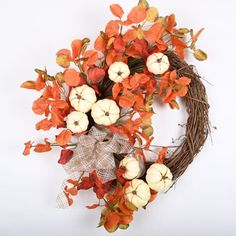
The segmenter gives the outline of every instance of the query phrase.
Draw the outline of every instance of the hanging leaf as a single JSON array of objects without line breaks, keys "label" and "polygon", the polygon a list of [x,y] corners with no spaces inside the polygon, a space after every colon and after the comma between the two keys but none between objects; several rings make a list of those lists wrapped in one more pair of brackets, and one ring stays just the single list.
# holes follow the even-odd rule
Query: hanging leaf
[{"label": "hanging leaf", "polygon": [[45,139],[45,143],[43,144],[37,144],[34,149],[34,151],[39,153],[43,152],[47,152],[51,151],[51,148],[52,150],[50,143],[46,140],[48,139]]},{"label": "hanging leaf", "polygon": [[59,158],[58,163],[64,165],[70,161],[73,156],[73,152],[74,153],[72,150],[68,149],[63,149],[62,151],[61,149],[60,160]]},{"label": "hanging leaf", "polygon": [[208,60],[207,59],[208,57],[206,53],[200,49],[196,49],[194,52],[194,56],[197,60],[202,61]]},{"label": "hanging leaf", "polygon": [[86,206],[86,208],[90,209],[94,209],[100,206],[100,204],[92,204],[94,205]]},{"label": "hanging leaf", "polygon": [[119,18],[123,18],[122,17],[124,13],[123,9],[122,8],[119,4],[112,4],[110,7],[110,9],[113,15]]},{"label": "hanging leaf", "polygon": [[30,150],[32,147],[32,143],[33,142],[29,141],[24,144],[25,146],[23,153],[24,156],[26,156],[30,154]]}]

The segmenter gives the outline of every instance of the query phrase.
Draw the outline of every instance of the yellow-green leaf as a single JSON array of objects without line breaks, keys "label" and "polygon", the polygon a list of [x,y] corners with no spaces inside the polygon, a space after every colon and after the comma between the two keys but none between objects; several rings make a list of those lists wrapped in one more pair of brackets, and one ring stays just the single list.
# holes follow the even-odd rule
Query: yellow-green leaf
[{"label": "yellow-green leaf", "polygon": [[147,1],[148,0],[139,0],[139,1],[138,5],[143,7],[148,8],[149,6],[149,5]]},{"label": "yellow-green leaf", "polygon": [[147,12],[146,21],[151,22],[151,23],[156,21],[157,20],[159,15],[158,10],[156,7],[151,7],[149,8],[148,8]]},{"label": "yellow-green leaf", "polygon": [[130,226],[128,224],[124,225],[126,224],[119,224],[119,228],[125,230]]},{"label": "yellow-green leaf", "polygon": [[154,131],[153,130],[152,126],[148,126],[150,127],[145,127],[147,128],[143,129],[143,133],[147,136],[149,137],[152,136]]},{"label": "yellow-green leaf", "polygon": [[141,40],[142,39],[144,38],[144,34],[142,29],[138,28],[136,34],[137,38]]},{"label": "yellow-green leaf", "polygon": [[179,31],[179,33],[186,34],[190,32],[191,31],[187,28],[181,28],[177,31]]},{"label": "yellow-green leaf", "polygon": [[194,56],[197,60],[202,61],[203,61],[207,60],[207,56],[208,57],[206,53],[200,49],[196,49],[194,52]]}]

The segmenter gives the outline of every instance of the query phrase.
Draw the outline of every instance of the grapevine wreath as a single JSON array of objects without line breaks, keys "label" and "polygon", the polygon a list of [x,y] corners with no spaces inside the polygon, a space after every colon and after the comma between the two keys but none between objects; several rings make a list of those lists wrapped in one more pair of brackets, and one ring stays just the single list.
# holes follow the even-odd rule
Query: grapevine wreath
[{"label": "grapevine wreath", "polygon": [[[43,143],[35,143],[30,141],[25,143],[24,155],[29,155],[32,148],[35,152],[48,152],[54,147],[61,147],[59,162],[68,174],[68,178],[63,184],[63,190],[57,199],[58,206],[62,208],[72,205],[78,191],[92,189],[99,201],[87,208],[91,209],[102,206],[101,216],[99,226],[104,226],[108,232],[113,232],[119,228],[126,229],[133,219],[134,212],[141,208],[145,208],[156,198],[157,194],[167,191],[184,172],[199,152],[204,144],[209,132],[208,111],[209,107],[205,89],[200,77],[192,65],[185,63],[185,55],[186,49],[193,53],[195,58],[201,61],[208,59],[206,53],[196,47],[196,42],[203,29],[195,33],[192,29],[184,28],[177,28],[174,14],[164,17],[159,15],[157,8],[149,6],[146,0],[140,0],[137,6],[133,7],[125,19],[123,9],[117,4],[110,5],[110,9],[115,19],[108,22],[95,41],[93,50],[88,48],[90,42],[88,38],[74,40],[71,44],[71,50],[65,49],[59,50],[56,55],[56,63],[63,68],[54,77],[45,70],[35,69],[38,76],[36,81],[27,81],[22,84],[21,88],[32,89],[40,92],[40,97],[33,102],[32,110],[36,114],[45,117],[35,125],[37,130],[50,130],[54,128],[60,130],[52,143],[46,137]],[[156,154],[156,160],[150,160],[147,155],[148,150],[153,152],[153,140],[152,115],[154,114],[152,106],[156,99],[160,99],[172,109],[179,109],[178,96],[183,99],[189,117],[186,124],[186,132],[180,144],[171,154],[167,155],[168,147],[162,147]]]}]

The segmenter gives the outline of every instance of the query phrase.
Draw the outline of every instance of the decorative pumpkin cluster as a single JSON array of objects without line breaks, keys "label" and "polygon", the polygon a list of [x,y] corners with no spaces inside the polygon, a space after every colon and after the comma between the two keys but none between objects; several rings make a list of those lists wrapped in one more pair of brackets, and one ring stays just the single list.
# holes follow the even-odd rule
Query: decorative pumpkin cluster
[{"label": "decorative pumpkin cluster", "polygon": [[[124,13],[123,9],[117,4],[110,5],[110,10],[117,19],[109,21],[94,43],[94,49],[88,49],[89,39],[76,39],[71,44],[71,50],[63,49],[57,52],[56,63],[64,69],[53,76],[49,75],[47,71],[36,69],[38,76],[36,81],[26,81],[20,87],[37,90],[41,96],[34,101],[32,109],[35,114],[46,116],[35,125],[37,130],[63,129],[55,138],[55,142],[49,142],[46,138],[44,143],[35,144],[30,141],[25,144],[24,155],[29,155],[32,148],[36,152],[48,152],[55,146],[62,147],[61,154],[58,162],[64,166],[66,170],[75,168],[79,169],[84,168],[82,172],[88,175],[77,179],[69,179],[63,191],[69,205],[73,204],[73,196],[77,195],[79,190],[92,188],[100,202],[87,207],[91,209],[100,206],[105,206],[101,215],[100,226],[104,226],[108,232],[114,232],[117,228],[126,229],[133,218],[133,213],[138,209],[146,206],[156,197],[157,193],[164,192],[172,185],[172,175],[170,169],[163,164],[167,150],[164,146],[153,164],[149,165],[143,150],[151,150],[151,143],[154,139],[151,118],[154,113],[152,107],[155,97],[159,97],[172,108],[179,108],[176,97],[184,97],[187,93],[191,79],[178,76],[178,71],[172,69],[168,52],[174,52],[184,60],[185,56],[185,49],[189,48],[197,59],[205,60],[207,56],[202,50],[196,48],[196,42],[202,30],[194,34],[193,29],[177,28],[174,14],[164,17],[159,15],[158,10],[154,7],[150,7],[146,0],[140,0],[137,6],[132,9],[126,19],[122,20]],[[121,160],[114,155],[113,163],[118,163],[115,168],[107,170],[111,175],[103,178],[98,176],[99,171],[94,163],[84,167],[78,166],[80,162],[73,161],[80,150],[78,140],[82,137],[86,137],[93,126],[108,134],[102,141],[106,145],[110,146],[116,137],[123,137],[129,145],[129,150],[123,154]],[[91,140],[96,144],[96,136]],[[117,143],[121,150],[123,144]],[[96,156],[97,149],[92,155]],[[124,32],[125,27],[130,27]],[[191,39],[185,39],[189,35]]]}]

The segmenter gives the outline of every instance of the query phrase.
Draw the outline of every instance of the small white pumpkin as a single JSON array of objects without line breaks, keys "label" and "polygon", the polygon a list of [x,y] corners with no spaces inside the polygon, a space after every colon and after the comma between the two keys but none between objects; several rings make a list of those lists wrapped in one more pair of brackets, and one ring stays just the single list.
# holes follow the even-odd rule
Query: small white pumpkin
[{"label": "small white pumpkin", "polygon": [[146,205],[148,202],[151,196],[150,189],[148,185],[142,180],[138,179],[134,179],[130,182],[130,186],[125,190],[125,198],[136,207],[139,208],[140,208]]},{"label": "small white pumpkin", "polygon": [[147,171],[146,176],[146,180],[148,184],[151,189],[157,192],[164,192],[168,190],[172,183],[172,179],[173,177],[171,172],[169,168],[163,164],[155,163],[151,165]]},{"label": "small white pumpkin", "polygon": [[97,101],[96,93],[95,93],[94,89],[93,89],[87,85],[83,85],[72,89],[69,98],[70,102],[72,106],[75,110],[80,111],[85,113],[89,111],[94,103]]},{"label": "small white pumpkin", "polygon": [[96,123],[100,125],[108,126],[115,123],[119,118],[120,116],[120,110],[115,101],[108,99],[102,99],[104,100],[100,100],[93,105],[92,108],[91,114],[95,122]]},{"label": "small white pumpkin", "polygon": [[154,53],[148,57],[147,62],[146,64],[149,71],[150,72],[156,75],[160,75],[166,72],[169,68],[170,64],[168,58],[165,54],[161,53]]},{"label": "small white pumpkin", "polygon": [[130,75],[130,71],[128,65],[122,62],[116,62],[111,65],[110,66],[108,72],[110,80],[115,81],[113,82],[117,83],[124,81],[122,80],[126,78]]},{"label": "small white pumpkin", "polygon": [[144,171],[144,163],[142,159],[139,159],[133,156],[133,155],[129,155],[122,159],[120,163],[120,167],[123,167],[125,169],[125,173],[123,175],[124,178],[130,180],[141,177]]},{"label": "small white pumpkin", "polygon": [[75,111],[71,113],[67,116],[66,122],[67,124],[67,128],[73,132],[74,133],[79,133],[87,130],[89,122],[88,118],[86,114],[78,111]]}]

